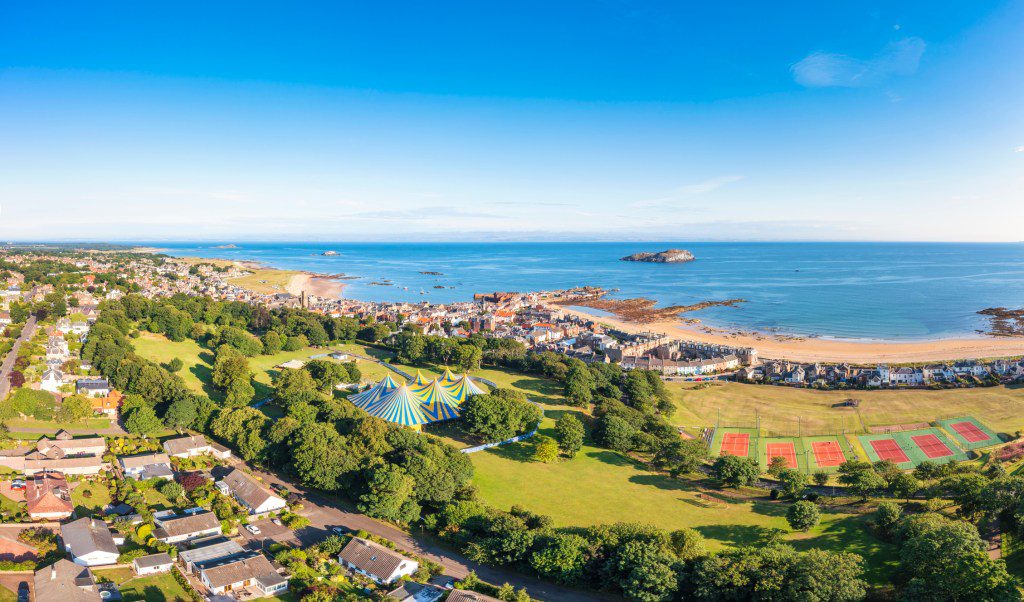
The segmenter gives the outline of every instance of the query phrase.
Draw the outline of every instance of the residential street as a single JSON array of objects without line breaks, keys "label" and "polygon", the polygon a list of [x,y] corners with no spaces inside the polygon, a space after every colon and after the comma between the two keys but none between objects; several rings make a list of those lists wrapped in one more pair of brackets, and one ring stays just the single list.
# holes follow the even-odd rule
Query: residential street
[{"label": "residential street", "polygon": [[[582,591],[545,582],[513,570],[478,564],[423,537],[416,537],[389,524],[381,522],[367,516],[345,510],[336,502],[272,474],[249,467],[253,473],[261,477],[265,484],[282,486],[303,496],[307,501],[302,514],[310,519],[312,525],[294,534],[288,533],[266,521],[257,523],[262,532],[259,536],[253,536],[243,531],[246,537],[254,542],[254,547],[262,547],[270,541],[285,541],[295,538],[304,545],[315,543],[330,534],[333,527],[343,527],[351,531],[363,530],[393,542],[402,550],[430,560],[443,566],[447,575],[460,580],[473,570],[482,580],[498,585],[508,582],[518,588],[525,587],[532,597],[542,600],[580,602],[599,600],[622,600],[616,596],[604,593]],[[242,463],[237,458],[231,458],[235,463]]]},{"label": "residential street", "polygon": [[10,385],[9,376],[13,368],[17,357],[18,351],[22,343],[31,339],[35,332],[36,328],[36,319],[34,315],[28,318],[19,337],[0,365],[0,399],[5,399],[10,390]]}]

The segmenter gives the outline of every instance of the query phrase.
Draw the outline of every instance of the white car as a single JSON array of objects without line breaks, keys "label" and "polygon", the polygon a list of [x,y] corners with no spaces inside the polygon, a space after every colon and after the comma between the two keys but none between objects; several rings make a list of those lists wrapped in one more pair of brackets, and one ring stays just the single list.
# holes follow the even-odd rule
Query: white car
[{"label": "white car", "polygon": [[257,535],[261,533],[260,529],[255,525],[252,524],[248,524],[244,527],[252,534]]}]

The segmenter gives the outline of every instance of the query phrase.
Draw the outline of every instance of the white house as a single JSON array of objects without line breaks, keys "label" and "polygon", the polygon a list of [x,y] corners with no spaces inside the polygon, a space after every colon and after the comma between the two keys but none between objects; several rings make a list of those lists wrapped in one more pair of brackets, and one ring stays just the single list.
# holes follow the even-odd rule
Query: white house
[{"label": "white house", "polygon": [[87,567],[116,564],[119,553],[110,529],[105,522],[89,517],[61,525],[61,538],[64,543],[65,550],[71,554],[73,561],[77,564]]},{"label": "white house", "polygon": [[199,538],[222,533],[222,525],[214,513],[210,511],[180,516],[175,515],[160,517],[154,516],[154,523],[156,527],[153,532],[153,536],[165,543],[173,544],[193,540]]},{"label": "white house", "polygon": [[167,440],[163,442],[163,447],[167,454],[172,457],[179,457],[184,458],[198,455],[209,454],[220,459],[225,459],[231,456],[230,450],[223,446],[216,443],[211,443],[202,435],[195,435],[193,436],[185,436]]},{"label": "white house", "polygon": [[51,367],[44,371],[41,378],[40,389],[54,393],[59,392],[60,387],[64,385],[63,373],[58,369]]},{"label": "white house", "polygon": [[118,458],[125,476],[138,480],[145,480],[158,477],[173,478],[173,473],[168,455],[164,453],[148,453]]},{"label": "white house", "polygon": [[389,584],[403,577],[411,575],[416,572],[419,566],[417,562],[379,544],[362,538],[353,537],[340,553],[338,558],[340,563],[350,569],[368,577],[379,584]]},{"label": "white house", "polygon": [[132,567],[136,575],[140,576],[150,574],[166,572],[170,570],[174,562],[167,553],[158,553],[136,558],[132,563]]},{"label": "white house", "polygon": [[251,552],[242,556],[231,556],[205,563],[198,569],[199,579],[216,595],[245,591],[248,595],[260,596],[270,596],[286,591],[288,586],[288,580],[280,575],[268,559],[260,553]]},{"label": "white house", "polygon": [[99,378],[97,379],[87,379],[76,380],[76,393],[89,397],[105,397],[109,395],[111,390],[109,383],[106,379]]},{"label": "white house", "polygon": [[273,493],[253,478],[237,468],[233,468],[223,479],[215,484],[225,495],[231,495],[253,515],[260,515],[281,510],[287,507],[286,501]]}]

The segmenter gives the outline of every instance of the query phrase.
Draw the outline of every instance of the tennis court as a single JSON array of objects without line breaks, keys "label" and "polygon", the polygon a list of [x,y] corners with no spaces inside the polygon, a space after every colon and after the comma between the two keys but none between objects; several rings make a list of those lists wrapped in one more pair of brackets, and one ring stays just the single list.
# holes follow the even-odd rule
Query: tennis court
[{"label": "tennis court", "polygon": [[788,468],[795,469],[798,467],[797,463],[795,447],[793,443],[766,443],[766,456],[769,462],[776,457],[781,457],[785,459]]},{"label": "tennis court", "polygon": [[811,443],[811,446],[816,464],[821,467],[830,467],[837,466],[846,461],[844,454],[837,441],[816,441]]},{"label": "tennis court", "polygon": [[722,455],[731,455],[745,457],[749,456],[749,434],[745,433],[726,433],[723,435],[720,453]]},{"label": "tennis court", "polygon": [[924,434],[910,437],[911,439],[924,453],[929,459],[949,457],[954,455],[953,451],[933,434]]},{"label": "tennis court", "polygon": [[971,450],[992,446],[1001,443],[999,436],[993,431],[975,418],[968,416],[937,421],[937,423],[952,435],[955,441],[964,449]]},{"label": "tennis court", "polygon": [[717,456],[726,455],[732,455],[740,457],[752,457],[755,453],[759,432],[755,429],[731,427],[720,427],[715,429],[711,442],[710,448],[713,455]]},{"label": "tennis court", "polygon": [[871,441],[870,445],[880,460],[889,460],[897,464],[909,462],[910,458],[907,455],[900,447],[896,440],[891,439],[880,439]]}]

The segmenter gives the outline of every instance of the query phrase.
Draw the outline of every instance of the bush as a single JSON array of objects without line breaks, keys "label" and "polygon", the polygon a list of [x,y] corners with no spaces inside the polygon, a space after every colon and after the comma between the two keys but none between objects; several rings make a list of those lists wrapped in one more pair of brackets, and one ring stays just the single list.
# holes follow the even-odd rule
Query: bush
[{"label": "bush", "polygon": [[807,501],[798,501],[788,509],[786,517],[787,521],[794,530],[807,531],[816,525],[820,520],[820,511],[815,503]]}]

